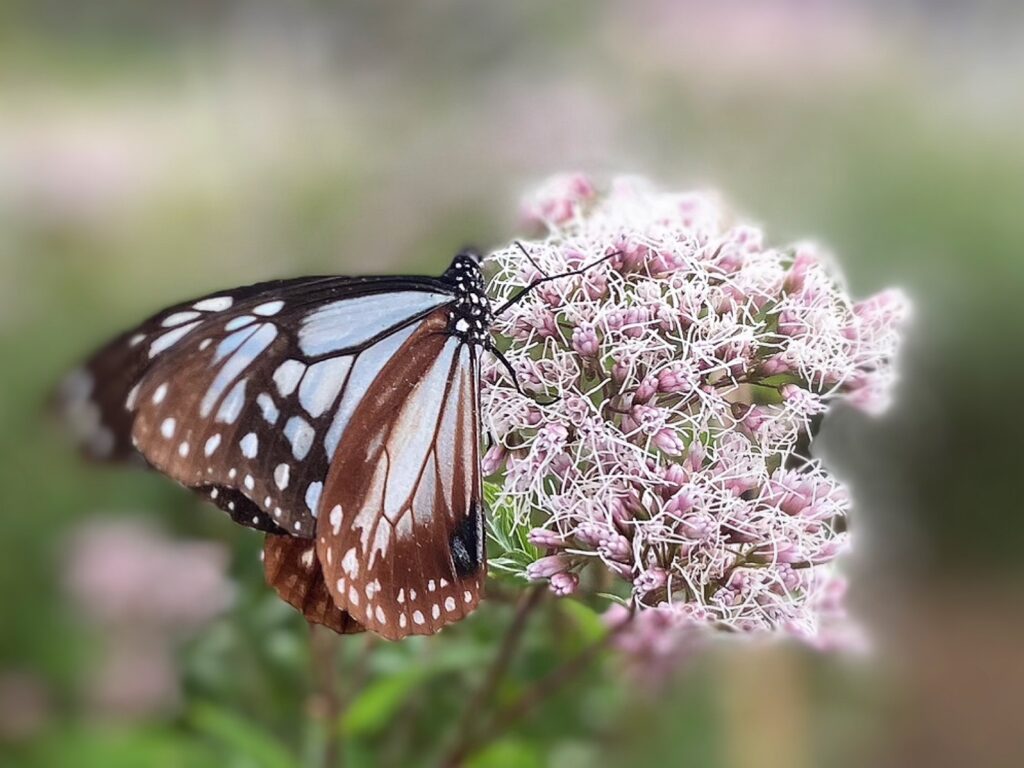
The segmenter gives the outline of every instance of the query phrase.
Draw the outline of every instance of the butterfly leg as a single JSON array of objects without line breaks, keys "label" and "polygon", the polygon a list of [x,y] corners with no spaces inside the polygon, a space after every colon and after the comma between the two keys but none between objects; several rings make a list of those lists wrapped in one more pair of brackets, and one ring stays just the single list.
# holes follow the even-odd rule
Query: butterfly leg
[{"label": "butterfly leg", "polygon": [[513,367],[503,353],[492,344],[490,342],[486,347],[487,351],[494,355],[511,377],[515,389],[523,396],[533,400],[538,405],[542,407],[547,407],[552,405],[560,400],[560,396],[556,396],[546,401],[538,400],[524,390]]}]

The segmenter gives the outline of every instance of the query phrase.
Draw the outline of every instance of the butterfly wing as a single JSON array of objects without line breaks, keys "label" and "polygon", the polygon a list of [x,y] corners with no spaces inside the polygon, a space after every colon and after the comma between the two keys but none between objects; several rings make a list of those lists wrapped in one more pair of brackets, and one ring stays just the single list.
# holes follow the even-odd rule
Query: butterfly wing
[{"label": "butterfly wing", "polygon": [[266,581],[284,601],[296,608],[309,622],[324,625],[341,634],[359,633],[365,630],[350,615],[336,606],[325,584],[320,564],[316,556],[315,545],[312,540],[285,535],[268,534],[265,538],[263,563]]},{"label": "butterfly wing", "polygon": [[314,535],[319,496],[334,452],[366,389],[387,362],[431,312],[454,301],[450,287],[439,281],[423,278],[304,278],[219,293],[167,309],[108,345],[68,378],[61,390],[62,409],[77,429],[87,453],[99,458],[124,459],[140,453],[149,464],[210,499],[244,525],[271,532],[283,531],[310,538]]},{"label": "butterfly wing", "polygon": [[325,482],[317,528],[317,548],[325,580],[335,603],[361,624],[387,638],[398,639],[410,634],[430,634],[470,613],[479,602],[485,575],[484,538],[479,448],[478,379],[477,347],[445,332],[445,312],[428,316],[409,339],[405,349],[386,363],[377,386],[368,391],[347,430]]}]

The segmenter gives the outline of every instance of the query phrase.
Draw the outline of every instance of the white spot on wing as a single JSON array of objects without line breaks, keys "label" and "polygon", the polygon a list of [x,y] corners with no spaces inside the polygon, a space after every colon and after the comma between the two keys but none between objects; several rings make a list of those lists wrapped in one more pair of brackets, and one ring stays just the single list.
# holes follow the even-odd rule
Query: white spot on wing
[{"label": "white spot on wing", "polygon": [[368,565],[372,570],[378,551],[382,556],[386,556],[390,541],[390,537],[388,532],[391,527],[382,521],[377,526],[376,533],[372,547],[369,554],[369,560]]},{"label": "white spot on wing", "polygon": [[284,428],[284,433],[291,445],[294,458],[299,461],[303,460],[308,454],[315,436],[315,432],[311,425],[300,416],[294,416],[289,419]]},{"label": "white spot on wing", "polygon": [[208,457],[212,455],[219,445],[221,440],[221,435],[218,433],[211,436],[206,442],[204,448],[204,454]]},{"label": "white spot on wing", "polygon": [[267,393],[263,392],[258,395],[256,400],[257,404],[260,409],[264,419],[271,425],[276,424],[279,414],[278,409],[271,395]]},{"label": "white spot on wing", "polygon": [[279,490],[285,490],[288,486],[290,475],[290,466],[286,463],[282,463],[277,465],[274,471],[274,480]]},{"label": "white spot on wing", "polygon": [[317,481],[309,484],[306,491],[305,500],[307,507],[315,518],[317,516],[318,506],[323,486],[323,482]]},{"label": "white spot on wing", "polygon": [[224,326],[226,331],[234,331],[244,327],[252,323],[257,319],[252,315],[242,315],[229,320]]},{"label": "white spot on wing", "polygon": [[193,308],[197,310],[209,312],[216,312],[223,311],[230,308],[233,304],[233,299],[228,296],[220,296],[218,297],[213,297],[199,301],[193,304]]},{"label": "white spot on wing", "polygon": [[279,392],[282,397],[287,397],[294,391],[305,370],[306,366],[298,360],[290,359],[283,362],[274,372],[273,378]]},{"label": "white spot on wing", "polygon": [[169,417],[162,422],[160,430],[163,437],[169,439],[174,435],[176,427],[176,419]]},{"label": "white spot on wing", "polygon": [[312,365],[307,369],[299,387],[299,401],[303,408],[314,418],[321,416],[334,402],[343,385],[352,363],[352,357],[337,357]]},{"label": "white spot on wing", "polygon": [[139,390],[141,385],[136,383],[129,392],[125,404],[125,408],[129,410],[133,410],[136,403]]},{"label": "white spot on wing", "polygon": [[255,314],[263,316],[272,316],[277,314],[284,307],[284,302],[280,300],[269,301],[256,307],[252,310]]},{"label": "white spot on wing", "polygon": [[200,316],[200,312],[188,311],[183,311],[181,312],[177,312],[165,318],[161,323],[161,327],[172,327],[194,320]]},{"label": "white spot on wing", "polygon": [[349,579],[354,579],[358,578],[359,572],[359,562],[357,557],[355,548],[353,547],[347,550],[341,561],[341,566],[343,571]]},{"label": "white spot on wing", "polygon": [[246,458],[251,459],[255,458],[258,452],[258,444],[259,446],[258,436],[253,432],[248,432],[241,440],[239,444],[242,453]]},{"label": "white spot on wing", "polygon": [[167,383],[162,383],[157,387],[152,396],[152,403],[158,405],[163,401],[167,393],[168,389]]},{"label": "white spot on wing", "polygon": [[224,399],[216,415],[215,420],[219,422],[231,424],[237,419],[244,405],[245,397],[246,379],[242,379],[235,384]]},{"label": "white spot on wing", "polygon": [[178,327],[160,336],[150,345],[149,354],[150,358],[154,357],[169,348],[180,340],[197,326],[200,324],[200,320]]}]

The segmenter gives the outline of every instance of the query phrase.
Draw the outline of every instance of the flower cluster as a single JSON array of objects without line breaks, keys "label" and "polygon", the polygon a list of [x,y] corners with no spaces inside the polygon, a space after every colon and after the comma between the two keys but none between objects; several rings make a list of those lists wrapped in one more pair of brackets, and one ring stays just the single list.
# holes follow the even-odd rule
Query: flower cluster
[{"label": "flower cluster", "polygon": [[501,486],[497,505],[530,531],[529,539],[543,554],[524,568],[528,579],[547,580],[558,595],[574,593],[591,564],[600,564],[595,580],[607,592],[609,579],[636,610],[658,609],[657,625],[718,628],[746,632],[785,630],[819,644],[840,607],[833,598],[842,585],[833,563],[847,545],[848,493],[809,455],[808,444],[829,404],[840,398],[873,413],[885,407],[893,377],[892,364],[908,304],[893,290],[854,304],[824,254],[810,243],[781,249],[767,246],[758,228],[728,221],[722,207],[708,195],[659,193],[639,178],[617,178],[603,196],[585,176],[563,176],[547,182],[522,206],[526,220],[540,229],[539,239],[518,242],[489,255],[490,292],[497,305],[543,277],[580,272],[541,283],[496,319],[495,331],[515,378],[494,360],[484,370],[483,412],[494,443],[485,456],[485,469]]}]

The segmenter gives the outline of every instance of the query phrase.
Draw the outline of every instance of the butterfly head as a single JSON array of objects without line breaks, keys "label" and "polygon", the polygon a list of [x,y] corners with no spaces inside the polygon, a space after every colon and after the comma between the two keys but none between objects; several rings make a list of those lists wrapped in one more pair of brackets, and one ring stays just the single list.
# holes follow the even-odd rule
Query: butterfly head
[{"label": "butterfly head", "polygon": [[457,299],[453,307],[450,332],[475,344],[487,346],[489,340],[489,331],[493,317],[490,302],[486,294],[481,266],[482,257],[476,250],[465,249],[455,256],[451,264],[442,278],[455,288]]}]

